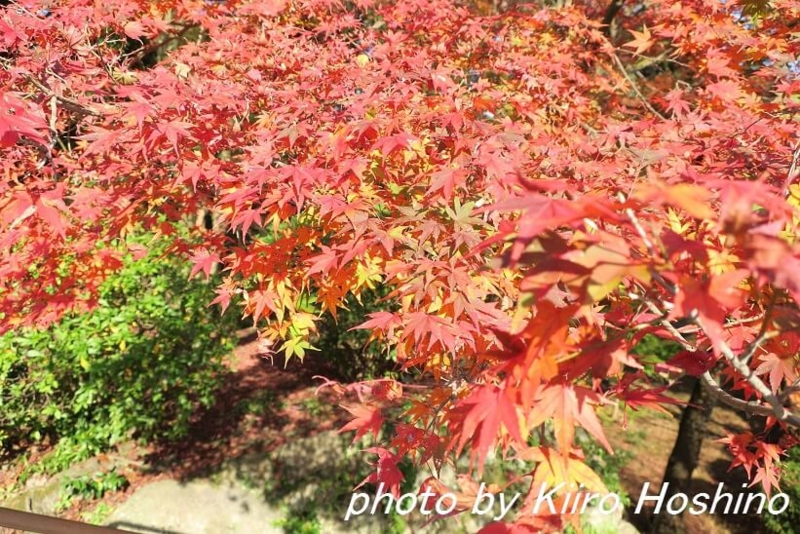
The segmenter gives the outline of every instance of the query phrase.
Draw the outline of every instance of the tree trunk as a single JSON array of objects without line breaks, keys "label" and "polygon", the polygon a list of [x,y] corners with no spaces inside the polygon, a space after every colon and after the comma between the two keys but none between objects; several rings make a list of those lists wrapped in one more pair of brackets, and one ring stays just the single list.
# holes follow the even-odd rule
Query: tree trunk
[{"label": "tree trunk", "polygon": [[676,440],[666,468],[662,484],[669,483],[669,487],[666,498],[659,514],[653,514],[651,525],[653,534],[672,534],[685,532],[680,516],[674,516],[665,512],[666,502],[672,496],[678,493],[685,493],[689,487],[693,471],[698,466],[703,439],[706,433],[706,427],[711,415],[715,399],[704,385],[701,380],[697,379],[694,384],[689,404],[684,410],[681,420]]}]

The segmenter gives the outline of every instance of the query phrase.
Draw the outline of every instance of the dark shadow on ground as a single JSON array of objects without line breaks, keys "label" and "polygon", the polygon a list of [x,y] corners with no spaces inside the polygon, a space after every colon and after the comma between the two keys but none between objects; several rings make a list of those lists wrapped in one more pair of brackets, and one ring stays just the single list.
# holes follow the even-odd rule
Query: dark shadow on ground
[{"label": "dark shadow on ground", "polygon": [[[719,481],[725,484],[720,491],[732,493],[734,497],[734,505],[730,505],[732,512],[738,495],[744,493],[743,501],[747,500],[747,495],[761,492],[761,485],[750,487],[748,481],[745,470],[741,467],[730,469],[731,463],[726,460],[718,460],[709,464],[706,468],[717,483],[713,484],[703,481],[693,481],[690,492],[695,493],[709,493],[712,498],[717,490]],[[740,513],[735,515],[731,513],[728,514],[717,512],[721,520],[732,532],[751,533],[763,531],[764,525],[761,516],[767,513],[765,508],[760,515],[755,509],[750,509],[747,514]],[[716,510],[724,510],[727,500],[721,500],[721,505]],[[751,508],[757,507],[757,500],[752,504]]]},{"label": "dark shadow on ground", "polygon": [[[226,378],[217,396],[217,402],[211,408],[200,410],[195,416],[187,436],[176,442],[156,442],[143,459],[150,474],[167,473],[181,481],[213,474],[226,462],[245,454],[269,452],[283,444],[290,435],[292,439],[313,434],[321,428],[308,414],[287,405],[287,397],[320,384],[317,375],[336,379],[335,373],[318,353],[309,353],[302,362],[293,357],[284,367],[282,357],[276,357],[274,363],[259,353],[255,334],[243,336],[234,354],[234,370]],[[325,405],[332,400],[322,392],[315,402]],[[333,425],[340,422],[334,418]]]},{"label": "dark shadow on ground", "polygon": [[122,529],[134,529],[139,532],[149,534],[188,534],[182,532],[170,530],[152,528],[147,526],[123,521],[109,523],[107,526],[111,528]]},{"label": "dark shadow on ground", "polygon": [[[713,463],[708,469],[713,472],[715,479],[714,483],[698,478],[693,479],[686,493],[691,507],[691,499],[702,492],[709,496],[703,501],[709,506],[708,515],[720,482],[724,485],[718,490],[723,494],[731,494],[729,509],[726,515],[725,510],[729,500],[723,495],[719,500],[714,514],[720,524],[724,526],[730,533],[750,534],[764,531],[763,522],[757,511],[758,499],[754,500],[748,513],[733,513],[739,495],[743,494],[740,510],[744,510],[744,505],[747,501],[747,496],[752,493],[758,493],[758,488],[748,488],[746,484],[747,479],[742,469],[735,469],[730,472],[726,471],[731,463],[720,460]],[[650,509],[638,514],[634,513],[640,494],[631,495],[632,506],[627,510],[627,520],[643,533],[650,532],[649,517]],[[702,525],[695,525],[687,509],[683,514],[686,533],[701,532]],[[661,490],[661,484],[651,482],[650,486],[647,491],[647,496],[657,496]],[[661,513],[665,513],[663,506]]]},{"label": "dark shadow on ground", "polygon": [[[746,473],[742,467],[730,469],[731,459],[716,440],[724,436],[724,432],[740,432],[749,429],[746,419],[736,411],[724,405],[717,405],[706,429],[708,433],[704,440],[700,463],[686,492],[690,504],[695,494],[706,493],[710,497],[704,501],[710,506],[720,483],[724,484],[719,492],[732,494],[732,503],[728,514],[724,513],[726,499],[722,497],[714,515],[715,525],[732,534],[751,534],[764,531],[763,515],[752,509],[747,513],[732,514],[738,494],[745,494],[742,501],[746,503],[747,495],[760,492],[760,486],[748,487]],[[626,511],[626,519],[643,533],[650,532],[650,508],[634,514],[644,484],[649,482],[648,497],[660,494],[664,466],[674,444],[681,413],[681,407],[670,406],[666,409],[673,415],[675,419],[645,416],[644,420],[635,422],[633,427],[644,430],[643,443],[631,445],[635,454],[650,458],[640,466],[641,470],[631,470],[629,466],[623,469],[632,504]],[[704,519],[709,516],[708,512],[699,516],[693,516],[686,511],[683,515],[683,524],[688,534],[717,532]]]},{"label": "dark shadow on ground", "polygon": [[282,358],[276,358],[274,364],[257,353],[258,341],[252,337],[243,339],[234,354],[233,370],[217,395],[218,401],[212,408],[199,412],[186,437],[178,442],[156,444],[144,458],[150,478],[164,476],[183,482],[202,477],[223,485],[235,480],[241,487],[257,491],[267,504],[284,511],[287,522],[283,529],[319,527],[319,520],[341,522],[354,487],[372,471],[365,455],[350,448],[352,435],[336,432],[353,416],[337,406],[341,399],[325,390],[316,395],[314,389],[323,382],[313,377],[320,376],[345,382],[325,361],[325,353],[308,353],[302,362],[294,357],[285,367]]}]

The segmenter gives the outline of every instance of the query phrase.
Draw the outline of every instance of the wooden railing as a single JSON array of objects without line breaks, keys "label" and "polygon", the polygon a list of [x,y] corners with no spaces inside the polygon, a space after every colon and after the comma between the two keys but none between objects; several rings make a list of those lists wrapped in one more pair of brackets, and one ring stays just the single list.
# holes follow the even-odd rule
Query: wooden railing
[{"label": "wooden railing", "polygon": [[45,534],[118,534],[124,531],[113,528],[96,526],[80,522],[57,518],[26,512],[0,507],[0,527],[15,529],[21,531]]}]

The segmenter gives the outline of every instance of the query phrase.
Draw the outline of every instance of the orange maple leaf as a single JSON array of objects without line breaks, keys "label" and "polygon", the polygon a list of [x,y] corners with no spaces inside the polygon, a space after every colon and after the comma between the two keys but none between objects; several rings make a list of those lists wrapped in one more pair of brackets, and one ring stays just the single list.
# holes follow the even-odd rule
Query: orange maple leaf
[{"label": "orange maple leaf", "polygon": [[628,31],[634,36],[634,40],[626,43],[623,46],[635,48],[635,54],[640,54],[647,50],[655,43],[650,32],[645,25],[642,32],[638,32],[633,30]]},{"label": "orange maple leaf", "polygon": [[341,405],[354,416],[356,417],[339,430],[340,433],[354,430],[356,433],[353,442],[357,441],[369,431],[376,439],[382,426],[383,420],[380,410],[374,406],[368,405],[357,405],[351,406]]}]

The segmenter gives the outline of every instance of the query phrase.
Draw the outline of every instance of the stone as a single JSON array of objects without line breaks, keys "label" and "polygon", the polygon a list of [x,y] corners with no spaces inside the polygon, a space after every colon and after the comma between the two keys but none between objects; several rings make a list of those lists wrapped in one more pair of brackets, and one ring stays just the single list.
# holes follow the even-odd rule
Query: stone
[{"label": "stone", "polygon": [[110,460],[102,462],[96,458],[90,458],[73,465],[66,470],[50,477],[42,474],[33,474],[27,481],[23,490],[9,498],[2,506],[13,509],[51,516],[57,515],[62,489],[67,481],[85,476],[93,476],[120,466],[125,460]]},{"label": "stone", "polygon": [[105,524],[119,529],[146,534],[231,534],[284,532],[278,525],[283,516],[280,510],[267,504],[259,493],[234,484],[215,484],[203,479],[184,483],[174,480],[162,480],[142,487],[110,514]]}]

